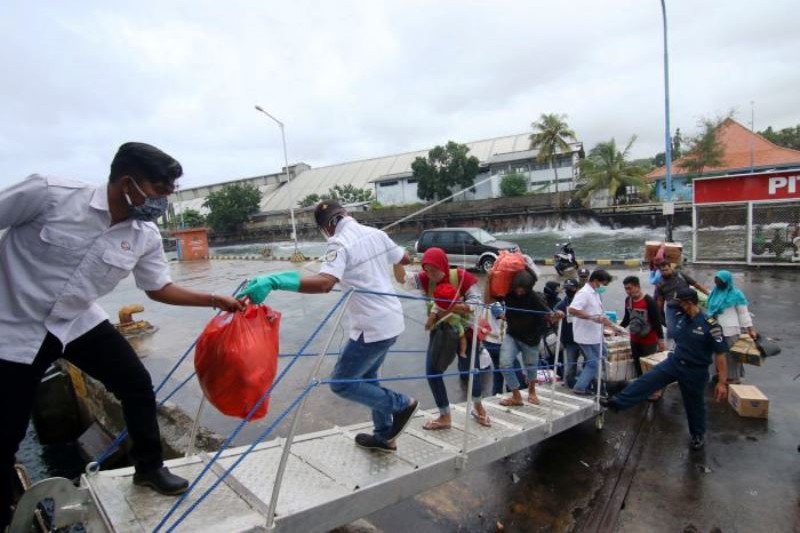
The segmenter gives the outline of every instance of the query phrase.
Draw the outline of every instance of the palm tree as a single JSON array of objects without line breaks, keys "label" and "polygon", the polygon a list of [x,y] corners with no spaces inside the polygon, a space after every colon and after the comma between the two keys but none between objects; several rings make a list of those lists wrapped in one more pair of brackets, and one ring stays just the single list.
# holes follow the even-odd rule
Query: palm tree
[{"label": "palm tree", "polygon": [[635,186],[644,194],[648,193],[649,185],[645,182],[644,177],[647,172],[646,168],[628,161],[630,150],[636,139],[634,134],[622,152],[618,150],[615,139],[597,144],[589,153],[588,157],[580,162],[580,167],[583,184],[578,193],[578,198],[585,198],[597,191],[607,189],[616,204],[617,194],[621,187]]},{"label": "palm tree", "polygon": [[560,206],[558,194],[558,172],[555,163],[559,152],[566,153],[570,151],[568,140],[576,141],[576,135],[566,122],[567,115],[563,114],[549,113],[551,114],[541,114],[538,122],[534,122],[530,125],[536,132],[530,135],[530,150],[538,150],[537,161],[542,162],[548,162],[553,170],[555,178],[555,192],[557,196],[557,202]]}]

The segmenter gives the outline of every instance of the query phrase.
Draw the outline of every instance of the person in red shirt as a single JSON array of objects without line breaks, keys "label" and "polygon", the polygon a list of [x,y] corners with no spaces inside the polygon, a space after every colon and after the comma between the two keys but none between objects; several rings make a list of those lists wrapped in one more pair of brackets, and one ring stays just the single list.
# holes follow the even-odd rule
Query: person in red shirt
[{"label": "person in red shirt", "polygon": [[624,317],[620,325],[629,329],[631,350],[638,377],[642,375],[640,358],[666,349],[660,316],[656,302],[651,296],[642,291],[639,278],[635,276],[628,276],[623,281],[624,288],[627,295],[625,302],[625,312]]}]

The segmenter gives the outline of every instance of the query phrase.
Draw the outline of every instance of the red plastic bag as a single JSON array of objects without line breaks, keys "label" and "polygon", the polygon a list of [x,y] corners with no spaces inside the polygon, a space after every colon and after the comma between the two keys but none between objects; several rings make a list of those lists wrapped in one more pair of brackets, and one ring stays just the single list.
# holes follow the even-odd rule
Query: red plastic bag
[{"label": "red plastic bag", "polygon": [[[267,306],[248,304],[244,312],[223,313],[213,318],[204,329],[196,346],[194,363],[200,385],[208,401],[224,414],[244,419],[262,396],[272,384],[276,374],[279,349],[279,339],[280,313]],[[262,418],[268,413],[269,397],[254,412],[251,421]]]},{"label": "red plastic bag", "polygon": [[501,251],[492,268],[492,275],[490,287],[491,296],[495,298],[504,298],[510,291],[512,282],[515,274],[525,268],[526,264],[524,256],[520,253],[516,252]]}]

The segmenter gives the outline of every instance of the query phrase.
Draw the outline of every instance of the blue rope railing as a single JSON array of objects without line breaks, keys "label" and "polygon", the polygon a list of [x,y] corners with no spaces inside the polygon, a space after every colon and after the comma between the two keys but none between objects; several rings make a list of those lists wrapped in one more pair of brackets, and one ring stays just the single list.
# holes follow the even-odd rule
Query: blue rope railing
[{"label": "blue rope railing", "polygon": [[222,453],[250,420],[254,414],[271,394],[274,389],[298,360],[300,356],[322,329],[330,318],[346,299],[347,294],[344,294],[330,310],[318,325],[298,352],[298,353],[280,373],[269,388],[264,393],[246,416],[226,439],[222,444],[220,448],[206,465],[184,493],[180,496],[170,509],[159,522],[153,532],[156,532],[160,530],[206,474]]}]

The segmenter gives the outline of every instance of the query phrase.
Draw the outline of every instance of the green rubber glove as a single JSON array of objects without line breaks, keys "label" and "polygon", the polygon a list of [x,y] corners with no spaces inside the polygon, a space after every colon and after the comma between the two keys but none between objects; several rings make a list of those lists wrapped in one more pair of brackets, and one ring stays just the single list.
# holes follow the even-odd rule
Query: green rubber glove
[{"label": "green rubber glove", "polygon": [[298,292],[300,288],[300,275],[299,271],[287,271],[258,276],[251,280],[245,289],[240,292],[236,295],[237,299],[248,297],[254,304],[261,304],[272,290],[281,290]]}]

